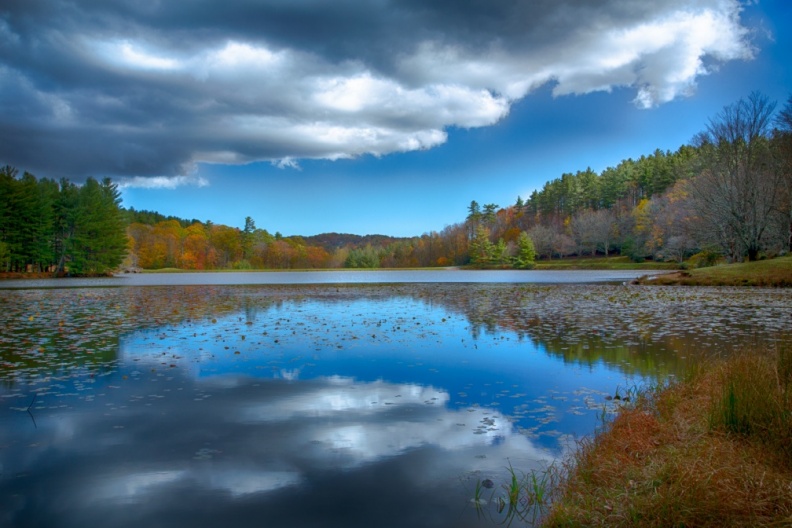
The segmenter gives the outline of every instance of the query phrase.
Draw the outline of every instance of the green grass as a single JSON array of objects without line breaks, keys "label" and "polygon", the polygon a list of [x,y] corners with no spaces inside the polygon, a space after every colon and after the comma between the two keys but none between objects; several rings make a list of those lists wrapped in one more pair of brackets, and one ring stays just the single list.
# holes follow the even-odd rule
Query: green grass
[{"label": "green grass", "polygon": [[551,512],[542,520],[545,527],[602,526],[647,527],[692,526],[699,527],[792,526],[792,359],[792,349],[783,350],[749,352],[725,360],[699,365],[682,380],[645,391],[593,437],[585,439],[567,464],[566,478],[553,492],[554,500]]},{"label": "green grass", "polygon": [[141,273],[185,273],[191,270],[185,270],[178,268],[162,268],[154,270],[146,269],[141,270]]},{"label": "green grass", "polygon": [[673,285],[728,286],[761,286],[788,287],[792,286],[792,255],[778,258],[752,262],[729,264],[723,264],[706,268],[694,269],[647,279],[642,279],[638,282],[644,284]]},{"label": "green grass", "polygon": [[640,263],[634,262],[625,256],[614,256],[610,257],[581,257],[547,260],[538,260],[534,269],[541,270],[637,270],[645,269],[650,270],[675,270],[679,269],[679,264],[672,262],[663,262],[647,261]]}]

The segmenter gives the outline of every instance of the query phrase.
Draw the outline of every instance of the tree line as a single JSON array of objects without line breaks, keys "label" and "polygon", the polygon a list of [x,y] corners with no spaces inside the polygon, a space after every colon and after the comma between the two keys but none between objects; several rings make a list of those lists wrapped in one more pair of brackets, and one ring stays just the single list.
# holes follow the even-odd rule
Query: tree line
[{"label": "tree line", "polygon": [[185,269],[280,269],[462,266],[531,268],[535,260],[572,256],[624,254],[636,261],[650,259],[707,264],[721,258],[735,261],[782,254],[792,250],[792,97],[778,113],[774,102],[756,92],[722,109],[691,142],[673,152],[657,150],[636,160],[628,159],[597,173],[590,168],[558,177],[509,207],[471,202],[464,221],[416,237],[398,238],[379,235],[362,236],[329,233],[312,237],[284,236],[257,227],[252,217],[246,217],[244,228],[164,216],[155,212],[121,208],[117,189],[112,182],[89,180],[80,187],[65,181],[40,180],[6,166],[0,174],[0,262],[6,271],[32,269],[79,273],[101,273],[122,265],[150,269],[173,267]]},{"label": "tree line", "polygon": [[126,225],[120,205],[121,201],[116,185],[108,179],[100,181],[90,178],[80,187],[63,178],[60,182],[48,179],[39,179],[25,171],[21,176],[16,168],[5,166],[0,169],[0,272],[50,272],[58,274],[91,275],[105,274],[117,268],[127,253]]},{"label": "tree line", "polygon": [[761,255],[774,256],[792,250],[792,97],[778,113],[775,102],[755,92],[721,110],[691,142],[672,153],[659,151],[635,161],[628,159],[596,176],[591,169],[548,182],[525,202],[519,200],[510,213],[518,225],[528,229],[541,255],[549,257],[553,255],[609,253],[615,249],[637,260],[648,258],[682,261],[696,254],[707,260],[724,257],[731,261],[755,260]]}]

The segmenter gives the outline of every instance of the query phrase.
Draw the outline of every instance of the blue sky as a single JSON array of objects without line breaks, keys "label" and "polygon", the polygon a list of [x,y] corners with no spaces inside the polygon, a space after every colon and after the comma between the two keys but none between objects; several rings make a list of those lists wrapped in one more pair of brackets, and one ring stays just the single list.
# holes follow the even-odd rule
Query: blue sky
[{"label": "blue sky", "polygon": [[561,174],[591,167],[597,171],[660,148],[674,150],[688,141],[723,107],[757,89],[783,105],[792,92],[788,65],[792,44],[782,28],[792,22],[792,6],[782,0],[741,3],[731,0],[595,1],[523,2],[504,0],[455,4],[401,0],[382,2],[195,1],[189,11],[156,2],[11,0],[0,14],[0,161],[45,178],[111,177],[121,186],[124,206],[241,227],[250,215],[259,227],[286,235],[310,235],[326,232],[414,236],[463,220],[470,200],[507,206]]}]

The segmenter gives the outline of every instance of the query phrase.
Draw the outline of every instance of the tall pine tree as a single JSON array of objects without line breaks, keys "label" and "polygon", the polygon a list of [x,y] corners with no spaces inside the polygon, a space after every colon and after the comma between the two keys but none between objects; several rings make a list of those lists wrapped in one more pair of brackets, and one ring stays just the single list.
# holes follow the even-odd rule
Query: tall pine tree
[{"label": "tall pine tree", "polygon": [[107,178],[100,183],[92,178],[88,178],[77,194],[77,203],[74,230],[67,248],[68,269],[71,273],[83,275],[105,274],[110,272],[122,262],[127,250],[127,241],[123,214],[120,204],[120,194],[116,186]]}]

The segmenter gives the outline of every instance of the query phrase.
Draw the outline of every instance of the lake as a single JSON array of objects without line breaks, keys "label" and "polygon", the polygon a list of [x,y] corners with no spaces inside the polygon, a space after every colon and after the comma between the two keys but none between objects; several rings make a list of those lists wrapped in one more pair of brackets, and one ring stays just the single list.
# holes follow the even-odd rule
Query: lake
[{"label": "lake", "polygon": [[238,285],[271,284],[336,284],[435,283],[567,283],[624,282],[646,275],[654,275],[668,272],[653,270],[638,271],[632,270],[576,270],[568,271],[546,270],[464,270],[452,268],[439,268],[422,270],[361,270],[209,272],[121,274],[103,278],[70,278],[0,281],[0,289],[66,287],[127,286]]},{"label": "lake", "polygon": [[[471,272],[482,280],[448,280],[453,273],[431,272],[437,281],[419,280],[407,272],[354,272],[334,281],[309,273],[268,274],[271,284],[231,284],[227,274],[144,275],[76,283],[48,283],[32,288],[16,281],[1,284],[0,295],[0,526],[234,526],[455,527],[490,526],[506,520],[496,505],[512,469],[520,475],[545,468],[575,448],[575,439],[590,433],[621,404],[614,396],[630,396],[638,387],[683,374],[692,361],[749,347],[790,346],[792,325],[788,290],[638,287],[622,285],[630,276],[605,274],[538,283],[485,272]],[[476,487],[488,478],[487,503],[474,506]]]}]

